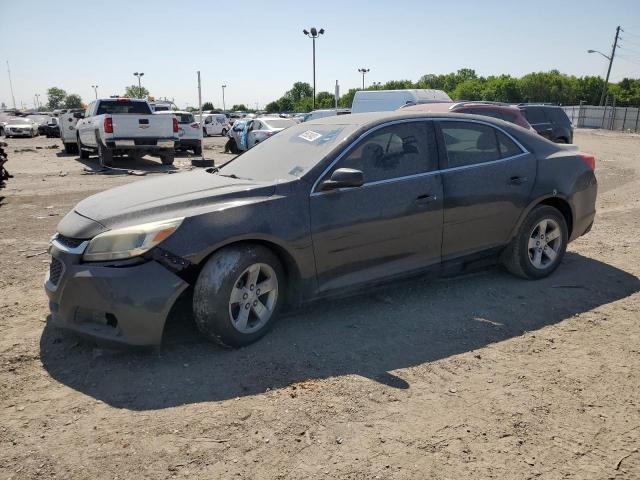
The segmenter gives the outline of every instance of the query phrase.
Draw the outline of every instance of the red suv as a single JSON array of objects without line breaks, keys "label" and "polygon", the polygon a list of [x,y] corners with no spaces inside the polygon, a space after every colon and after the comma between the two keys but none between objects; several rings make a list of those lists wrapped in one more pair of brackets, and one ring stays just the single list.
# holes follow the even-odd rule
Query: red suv
[{"label": "red suv", "polygon": [[411,104],[400,107],[402,111],[457,113],[473,114],[494,117],[517,125],[527,129],[533,129],[518,107],[502,104],[497,104],[488,102],[470,101],[466,102],[461,102],[424,103],[420,104]]}]

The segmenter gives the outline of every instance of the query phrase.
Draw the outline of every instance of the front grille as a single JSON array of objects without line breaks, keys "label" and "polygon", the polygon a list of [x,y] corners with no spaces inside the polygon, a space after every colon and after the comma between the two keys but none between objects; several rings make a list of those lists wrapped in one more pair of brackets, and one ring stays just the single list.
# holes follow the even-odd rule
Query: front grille
[{"label": "front grille", "polygon": [[61,261],[54,257],[52,257],[49,274],[49,280],[53,285],[57,285],[60,279],[63,269],[63,265]]},{"label": "front grille", "polygon": [[67,237],[57,233],[56,240],[63,245],[68,248],[76,248],[82,244],[82,243],[86,240]]}]

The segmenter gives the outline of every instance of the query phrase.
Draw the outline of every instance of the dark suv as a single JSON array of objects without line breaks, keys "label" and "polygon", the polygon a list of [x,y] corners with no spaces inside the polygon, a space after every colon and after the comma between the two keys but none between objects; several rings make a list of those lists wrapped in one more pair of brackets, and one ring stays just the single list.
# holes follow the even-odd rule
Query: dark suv
[{"label": "dark suv", "polygon": [[542,136],[556,143],[573,143],[573,127],[567,115],[561,107],[549,105],[540,105],[520,104],[519,108],[533,128]]}]

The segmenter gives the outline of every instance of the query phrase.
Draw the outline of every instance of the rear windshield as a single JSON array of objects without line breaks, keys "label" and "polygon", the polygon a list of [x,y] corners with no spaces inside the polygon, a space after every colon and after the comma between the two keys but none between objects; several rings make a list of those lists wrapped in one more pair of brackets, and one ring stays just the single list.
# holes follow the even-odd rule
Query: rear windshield
[{"label": "rear windshield", "polygon": [[261,119],[262,122],[266,124],[272,128],[287,128],[298,124],[295,121],[287,119]]},{"label": "rear windshield", "polygon": [[224,175],[235,175],[241,178],[263,181],[284,181],[299,177],[312,168],[336,147],[358,129],[360,125],[309,125],[303,123],[286,129],[265,140],[221,168],[220,173]]},{"label": "rear windshield", "polygon": [[107,114],[150,114],[152,113],[147,102],[141,101],[116,99],[118,100],[102,100],[100,101],[96,115]]},{"label": "rear windshield", "polygon": [[188,113],[175,113],[177,114],[173,114],[177,117],[179,123],[182,124],[193,123],[195,120],[193,115]]}]

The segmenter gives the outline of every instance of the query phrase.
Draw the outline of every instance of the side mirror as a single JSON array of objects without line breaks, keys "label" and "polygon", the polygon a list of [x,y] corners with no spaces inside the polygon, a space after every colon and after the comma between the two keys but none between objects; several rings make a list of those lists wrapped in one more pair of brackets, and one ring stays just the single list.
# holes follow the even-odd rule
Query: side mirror
[{"label": "side mirror", "polygon": [[73,112],[73,117],[77,119],[81,119],[84,118],[84,112],[75,112],[74,114]]},{"label": "side mirror", "polygon": [[329,180],[322,181],[321,190],[324,191],[350,187],[361,187],[364,183],[364,179],[363,172],[358,170],[347,168],[339,168],[333,172]]}]

